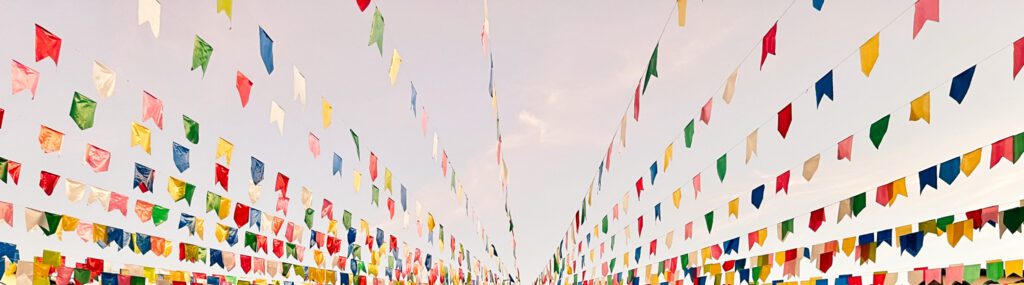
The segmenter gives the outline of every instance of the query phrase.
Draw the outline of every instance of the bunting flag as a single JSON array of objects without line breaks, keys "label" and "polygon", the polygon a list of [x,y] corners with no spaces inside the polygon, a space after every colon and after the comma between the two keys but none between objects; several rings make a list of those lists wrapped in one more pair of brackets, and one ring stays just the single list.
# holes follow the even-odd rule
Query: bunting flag
[{"label": "bunting flag", "polygon": [[760,67],[762,69],[768,54],[776,55],[776,41],[777,25],[777,21],[763,37],[762,42],[762,50]]},{"label": "bunting flag", "polygon": [[12,95],[16,94],[27,89],[31,92],[33,100],[37,89],[40,75],[35,69],[30,68],[15,60],[12,60],[11,70],[12,84]]},{"label": "bunting flag", "polygon": [[63,133],[50,128],[44,125],[40,125],[40,132],[38,138],[41,150],[45,153],[59,152],[61,148],[64,134]]},{"label": "bunting flag", "polygon": [[826,97],[830,100],[834,100],[833,75],[833,71],[831,70],[819,79],[815,84],[816,106],[820,107],[820,104],[823,98]]},{"label": "bunting flag", "polygon": [[910,115],[909,120],[912,121],[924,120],[926,123],[930,123],[930,92],[927,92],[922,95],[911,101],[910,111]]},{"label": "bunting flag", "polygon": [[1020,71],[1023,66],[1024,68],[1024,37],[1013,42],[1013,78],[1016,79],[1017,75]]},{"label": "bunting flag", "polygon": [[785,107],[779,111],[777,116],[778,120],[777,127],[778,131],[784,140],[785,139],[789,131],[792,120],[792,102]]},{"label": "bunting flag", "polygon": [[168,191],[175,202],[185,199],[188,204],[190,204],[195,190],[195,186],[191,184],[173,177],[169,177],[168,184]]},{"label": "bunting flag", "polygon": [[60,176],[56,174],[46,171],[41,171],[40,173],[39,186],[44,192],[47,196],[51,196],[56,185],[60,178]]},{"label": "bunting flag", "polygon": [[229,22],[232,18],[232,8],[233,0],[217,0],[216,11],[218,14],[222,12],[226,13],[224,14],[229,18]]},{"label": "bunting flag", "polygon": [[812,0],[812,6],[815,10],[820,11],[822,10],[825,0]]},{"label": "bunting flag", "polygon": [[[687,148],[691,148],[692,146],[694,131],[695,131],[694,120],[690,119],[692,120],[684,127],[684,137],[685,145]],[[609,162],[610,160],[610,147],[609,149]],[[606,167],[610,167],[607,164]]]},{"label": "bunting flag", "polygon": [[392,87],[397,83],[397,77],[403,60],[396,48],[394,49],[389,70],[389,76]]},{"label": "bunting flag", "polygon": [[641,177],[636,181],[635,186],[636,190],[638,199],[639,201],[642,191],[644,190],[643,183],[643,178]]},{"label": "bunting flag", "polygon": [[643,88],[641,93],[645,94],[649,81],[652,76],[656,78],[658,77],[657,64],[658,54],[658,50],[661,43],[657,43],[648,63],[645,75],[644,80]]},{"label": "bunting flag", "polygon": [[714,217],[714,211],[713,211],[706,213],[704,216],[707,229],[709,233],[710,233],[713,227]]},{"label": "bunting flag", "polygon": [[[722,97],[724,101],[728,104],[730,104],[734,96],[735,92],[737,78],[739,69],[737,67],[732,73],[727,80]],[[682,0],[680,1],[686,1]]]},{"label": "bunting flag", "polygon": [[757,151],[757,136],[758,130],[755,130],[746,137],[746,150],[745,163],[749,163],[752,157],[752,156],[756,155]]},{"label": "bunting flag", "polygon": [[183,122],[184,130],[186,135],[186,139],[195,144],[199,144],[199,124],[195,121],[189,117],[183,114]]},{"label": "bunting flag", "polygon": [[215,163],[215,183],[221,186],[223,190],[228,191],[228,186],[229,168],[225,167],[218,163]]},{"label": "bunting flag", "polygon": [[913,38],[916,38],[926,21],[940,22],[939,5],[939,0],[921,0],[914,3],[915,9],[913,31]]},{"label": "bunting flag", "polygon": [[889,125],[889,121],[890,115],[886,115],[880,119],[875,122],[871,124],[869,132],[869,137],[874,146],[878,149],[888,129]]},{"label": "bunting flag", "polygon": [[274,41],[268,34],[262,26],[259,26],[260,52],[263,63],[268,74],[272,74],[274,70],[273,45]]},{"label": "bunting flag", "polygon": [[155,38],[159,38],[160,25],[161,5],[158,0],[138,0],[138,26],[149,22],[151,31]]},{"label": "bunting flag", "polygon": [[109,152],[103,149],[97,147],[91,144],[87,144],[85,152],[85,164],[92,168],[95,173],[106,172],[109,168],[111,156]]},{"label": "bunting flag", "polygon": [[54,61],[55,65],[58,64],[62,41],[61,39],[40,25],[36,24],[35,27],[35,57],[37,62],[38,62],[46,58],[50,58]]},{"label": "bunting flag", "polygon": [[641,89],[641,81],[638,81],[638,83],[634,93],[634,96],[632,101],[633,103],[633,116],[635,121],[639,121],[640,105]]},{"label": "bunting flag", "polygon": [[732,217],[739,218],[739,198],[735,198],[729,202],[728,203],[728,215]]},{"label": "bunting flag", "polygon": [[[350,129],[350,133],[353,141],[354,142],[357,156],[358,159],[361,160],[361,152],[360,147],[359,136],[353,131],[355,130]],[[435,154],[436,152],[436,146],[435,148]]]},{"label": "bunting flag", "polygon": [[[383,45],[383,37],[385,24],[384,22],[384,18],[381,13],[379,7],[375,7],[371,28],[368,46],[377,45],[380,54],[382,55]],[[365,9],[361,4],[361,9]],[[369,1],[366,1],[368,5]],[[364,1],[362,0],[356,0],[359,1]]]},{"label": "bunting flag", "polygon": [[157,128],[163,129],[163,102],[148,92],[143,90],[143,103],[142,108],[143,112],[142,117],[142,121],[151,120],[159,127]]},{"label": "bunting flag", "polygon": [[806,160],[803,165],[803,169],[802,174],[806,181],[811,181],[818,168],[820,160],[820,154],[818,154]]},{"label": "bunting flag", "polygon": [[958,104],[961,104],[965,98],[970,87],[976,67],[975,65],[955,76],[952,81],[951,86],[950,93],[950,97],[954,99]]},{"label": "bunting flag", "polygon": [[[701,173],[697,173],[692,179],[692,185],[694,190],[694,194],[695,200],[697,196],[701,191]],[[628,203],[627,206],[628,208]]]},{"label": "bunting flag", "polygon": [[231,155],[233,151],[233,144],[229,142],[223,138],[219,138],[216,150],[215,159],[219,159],[224,156],[226,163],[226,165],[230,166],[231,160]]},{"label": "bunting flag", "polygon": [[341,176],[341,172],[343,160],[341,156],[340,156],[336,153],[334,153],[332,167],[332,175],[336,175]]},{"label": "bunting flag", "polygon": [[879,56],[880,43],[879,40],[880,33],[876,33],[875,35],[863,44],[862,44],[860,48],[861,64],[861,69],[865,76],[869,76]]},{"label": "bunting flag", "polygon": [[785,191],[786,194],[788,194],[789,183],[790,177],[790,171],[788,170],[783,173],[777,176],[776,179],[776,194],[780,191]]},{"label": "bunting flag", "polygon": [[932,187],[933,189],[937,189],[938,185],[938,167],[934,165],[919,172],[918,176],[920,184],[920,193],[923,193],[924,189],[928,186]]},{"label": "bunting flag", "polygon": [[243,109],[245,108],[249,102],[251,90],[253,85],[253,82],[239,70],[240,71],[236,71],[236,88],[239,94],[240,101]]},{"label": "bunting flag", "polygon": [[296,66],[293,66],[293,100],[298,100],[301,104],[305,105],[307,96],[306,87],[306,78],[299,70]]},{"label": "bunting flag", "polygon": [[726,176],[727,164],[727,153],[721,156],[717,161],[717,172],[720,179],[720,181],[724,182],[725,174]]},{"label": "bunting flag", "polygon": [[177,169],[180,173],[182,173],[190,168],[190,159],[189,161],[190,150],[174,141],[172,144],[172,153],[174,162]]},{"label": "bunting flag", "polygon": [[321,152],[320,141],[318,137],[312,133],[309,133],[308,138],[308,142],[310,151],[312,154],[314,158],[318,158]]},{"label": "bunting flag", "polygon": [[252,179],[252,183],[258,185],[263,180],[265,167],[263,162],[258,159],[254,157],[251,157],[251,165],[250,170]]},{"label": "bunting flag", "polygon": [[206,71],[209,64],[209,61],[213,51],[213,47],[210,45],[203,39],[197,35],[195,36],[192,60],[192,64],[191,71],[201,67],[204,77]]},{"label": "bunting flag", "polygon": [[853,135],[849,136],[838,143],[837,152],[837,160],[845,159],[851,162],[852,158]]},{"label": "bunting flag", "polygon": [[137,163],[135,165],[135,174],[133,178],[133,189],[138,188],[144,193],[153,191],[153,184],[155,177],[155,170],[141,164]]},{"label": "bunting flag", "polygon": [[751,202],[753,206],[757,209],[759,209],[762,203],[764,195],[765,185],[762,184],[756,188],[751,191]]},{"label": "bunting flag", "polygon": [[93,125],[95,117],[95,113],[97,105],[95,101],[85,96],[78,92],[75,92],[71,105],[70,112],[70,116],[72,119],[81,130],[85,130],[91,128]]},{"label": "bunting flag", "polygon": [[[93,61],[93,79],[94,85],[98,93],[104,98],[108,98],[112,96],[116,83],[117,75],[114,71],[98,61]],[[150,1],[159,3],[155,0],[141,0],[139,1]]]},{"label": "bunting flag", "polygon": [[279,128],[279,133],[283,135],[284,122],[285,118],[285,112],[275,101],[271,102],[269,122],[272,123],[276,123],[278,130]]},{"label": "bunting flag", "polygon": [[704,125],[708,125],[710,121],[711,117],[713,98],[709,98],[707,102],[705,103],[701,109],[701,111],[700,120],[706,124]]},{"label": "bunting flag", "polygon": [[325,129],[329,127],[332,121],[332,118],[333,108],[330,104],[326,99],[325,97],[322,97],[322,118],[323,126]]},{"label": "bunting flag", "polygon": [[674,143],[671,143],[666,147],[664,155],[664,160],[662,172],[668,171],[667,170],[667,169],[673,157],[673,153]]},{"label": "bunting flag", "polygon": [[991,147],[990,168],[992,168],[1000,162],[1004,158],[1012,163],[1014,160],[1014,138],[1013,136],[1007,137],[996,142],[992,143]]},{"label": "bunting flag", "polygon": [[962,155],[960,162],[960,169],[965,175],[969,177],[980,163],[981,159],[982,150],[983,149],[979,148],[972,151]]},{"label": "bunting flag", "polygon": [[151,133],[149,129],[142,125],[132,121],[131,131],[131,135],[130,146],[133,147],[138,146],[142,147],[147,154],[151,154]]}]

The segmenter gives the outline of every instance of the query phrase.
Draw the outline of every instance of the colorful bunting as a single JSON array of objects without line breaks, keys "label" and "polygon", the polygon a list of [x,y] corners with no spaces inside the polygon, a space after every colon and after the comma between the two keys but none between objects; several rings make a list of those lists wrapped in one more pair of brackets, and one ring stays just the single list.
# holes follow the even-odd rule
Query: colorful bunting
[{"label": "colorful bunting", "polygon": [[845,159],[849,161],[851,160],[852,153],[853,139],[853,135],[849,136],[838,143],[837,152],[837,160]]},{"label": "colorful bunting", "polygon": [[158,126],[158,128],[162,129],[163,115],[163,102],[159,99],[152,95],[147,91],[143,91],[143,103],[142,108],[143,112],[142,117],[142,121],[151,120]]},{"label": "colorful bunting", "polygon": [[713,98],[709,98],[707,102],[705,103],[701,109],[701,111],[700,120],[706,124],[704,125],[708,125],[711,118],[711,117]]}]

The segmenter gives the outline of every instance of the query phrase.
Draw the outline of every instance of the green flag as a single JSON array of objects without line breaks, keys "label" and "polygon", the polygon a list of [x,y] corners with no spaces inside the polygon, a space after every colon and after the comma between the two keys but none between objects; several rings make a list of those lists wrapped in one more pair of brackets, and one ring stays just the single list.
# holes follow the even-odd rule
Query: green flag
[{"label": "green flag", "polygon": [[1015,233],[1020,231],[1022,224],[1024,224],[1024,207],[1017,207],[1009,210],[1005,210],[1003,214],[1003,224],[1011,233]]},{"label": "green flag", "polygon": [[379,189],[376,185],[372,185],[372,204],[379,206],[379,194],[380,190]]},{"label": "green flag", "polygon": [[185,188],[185,193],[184,198],[189,206],[190,205],[191,205],[192,198],[193,198],[196,186],[190,183],[186,183]]},{"label": "green flag", "polygon": [[55,233],[59,228],[60,223],[63,217],[63,215],[47,212],[45,212],[46,228],[43,227],[43,225],[39,225],[45,235],[49,236]]},{"label": "green flag", "polygon": [[943,217],[936,220],[936,225],[937,229],[944,231],[946,230],[947,226],[951,224],[955,221],[955,217],[952,215],[944,217]]},{"label": "green flag", "polygon": [[0,181],[7,183],[8,179],[7,178],[9,165],[8,160],[4,158],[0,158]]},{"label": "green flag", "polygon": [[195,70],[196,68],[201,67],[204,75],[207,69],[210,57],[213,51],[213,48],[207,42],[197,35],[196,35],[194,43],[194,47],[191,70]]},{"label": "green flag", "polygon": [[886,115],[886,116],[873,123],[870,127],[870,132],[869,136],[874,146],[878,149],[886,133],[888,128],[890,115]]},{"label": "green flag", "polygon": [[602,223],[602,233],[607,233],[608,229],[608,215],[604,216]]},{"label": "green flag", "polygon": [[717,161],[717,173],[720,179],[720,181],[724,181],[725,175],[726,175],[727,165],[727,153],[721,156]]},{"label": "green flag", "polygon": [[158,226],[167,221],[169,213],[169,209],[159,205],[154,205],[152,213],[152,220],[155,226]]},{"label": "green flag", "polygon": [[861,193],[851,198],[851,204],[854,216],[857,217],[866,206],[866,193]]},{"label": "green flag", "polygon": [[358,159],[361,160],[361,156],[360,143],[359,136],[351,129],[350,128],[350,133],[355,145],[357,156]]},{"label": "green flag", "polygon": [[74,271],[73,276],[74,274],[74,280],[79,284],[85,284],[89,283],[92,279],[91,276],[91,272],[88,270],[79,268],[75,268]]},{"label": "green flag", "polygon": [[794,219],[790,219],[785,221],[784,220],[781,224],[780,229],[780,239],[785,240],[786,238],[789,234],[794,232]]},{"label": "green flag", "polygon": [[385,26],[384,19],[379,9],[380,8],[375,7],[374,18],[372,23],[368,46],[377,45],[380,54],[382,55],[382,49],[384,29]]},{"label": "green flag", "polygon": [[244,246],[247,247],[251,249],[255,252],[257,250],[258,246],[257,242],[257,238],[255,234],[251,232],[246,232],[245,237]]},{"label": "green flag", "polygon": [[1024,153],[1024,133],[1019,133],[1021,134],[1014,135],[1013,142],[1014,142],[1013,153],[1013,161],[1015,164],[1020,157],[1021,157],[1022,153]]},{"label": "green flag", "polygon": [[188,140],[194,144],[198,144],[199,140],[199,124],[189,117],[184,115],[183,116],[184,128],[187,140]]},{"label": "green flag", "polygon": [[206,213],[208,213],[212,211],[219,211],[221,200],[221,196],[218,195],[212,192],[207,192],[206,207]]},{"label": "green flag", "polygon": [[693,140],[694,130],[694,122],[695,122],[692,118],[691,120],[686,126],[684,129],[685,146],[688,148],[691,148]]},{"label": "green flag", "polygon": [[642,93],[645,93],[650,79],[652,77],[658,77],[657,64],[658,53],[658,49],[660,45],[660,43],[656,45],[656,46],[649,61],[645,76],[643,89]]},{"label": "green flag", "polygon": [[704,215],[707,228],[708,232],[710,233],[713,227],[714,217],[714,211],[711,211]]},{"label": "green flag", "polygon": [[92,127],[94,122],[95,113],[97,105],[95,101],[85,96],[78,92],[75,91],[70,112],[70,116],[79,128],[82,130],[88,129]]},{"label": "green flag", "polygon": [[969,283],[973,283],[980,278],[980,271],[981,267],[980,264],[975,264],[973,265],[968,265],[964,266],[963,271],[963,279]]},{"label": "green flag", "polygon": [[305,220],[304,220],[307,227],[311,229],[313,225],[313,221],[314,211],[312,208],[307,208],[305,212]]},{"label": "green flag", "polygon": [[351,228],[352,224],[352,214],[347,210],[345,210],[343,214],[343,219],[342,219],[344,227],[347,228]]},{"label": "green flag", "polygon": [[988,263],[986,267],[986,277],[992,280],[998,280],[1004,278],[1004,266],[1003,261],[999,260],[995,260]]}]

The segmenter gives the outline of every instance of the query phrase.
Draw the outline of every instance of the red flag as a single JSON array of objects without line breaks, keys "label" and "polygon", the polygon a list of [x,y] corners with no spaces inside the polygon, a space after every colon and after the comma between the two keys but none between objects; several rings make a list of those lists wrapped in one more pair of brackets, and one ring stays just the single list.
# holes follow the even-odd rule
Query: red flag
[{"label": "red flag", "polygon": [[823,273],[825,273],[831,268],[835,252],[827,252],[819,255],[818,260],[818,269]]},{"label": "red flag", "polygon": [[639,121],[640,104],[641,86],[639,80],[637,85],[634,97],[634,117],[635,121]]},{"label": "red flag", "polygon": [[218,163],[215,163],[216,167],[215,174],[215,184],[221,185],[224,190],[228,192],[228,182],[229,168],[225,167]]},{"label": "red flag", "polygon": [[876,202],[883,207],[889,205],[889,201],[892,194],[892,183],[888,183],[877,187],[876,192]]},{"label": "red flag", "polygon": [[916,38],[919,32],[922,28],[925,22],[929,20],[939,22],[940,15],[939,12],[939,0],[920,0],[915,3],[914,25],[913,30],[913,38]]},{"label": "red flag", "polygon": [[753,247],[757,242],[759,238],[759,230],[758,230],[748,233],[748,250],[752,249]]},{"label": "red flag", "polygon": [[371,0],[356,0],[358,6],[360,10],[361,11],[365,11],[369,4],[370,4]]},{"label": "red flag", "polygon": [[657,247],[657,239],[655,239],[650,241],[649,250],[649,255],[656,255]]},{"label": "red flag", "polygon": [[242,73],[239,71],[237,71],[236,78],[236,87],[238,91],[241,101],[242,107],[245,108],[249,100],[250,96],[251,89],[254,83],[249,79]]},{"label": "red flag", "polygon": [[287,193],[287,191],[289,179],[288,177],[279,172],[277,176],[275,187],[275,191],[276,191],[280,192],[280,197],[285,197]]},{"label": "red flag", "polygon": [[1024,65],[1024,36],[1013,43],[1013,73],[1014,79]]},{"label": "red flag", "polygon": [[60,178],[60,176],[46,171],[41,171],[40,176],[39,185],[44,192],[47,196],[51,196],[53,192],[56,185]]},{"label": "red flag", "polygon": [[247,255],[240,255],[241,268],[242,268],[244,272],[248,274],[250,272],[251,266],[251,257]]},{"label": "red flag", "polygon": [[21,170],[21,164],[18,162],[12,161],[8,161],[8,173],[9,175],[12,179],[14,184],[16,185],[19,183]]},{"label": "red flag", "polygon": [[369,165],[369,169],[371,180],[371,181],[375,181],[378,175],[377,168],[378,159],[375,153],[371,152],[370,157]]},{"label": "red flag", "polygon": [[5,110],[1,108],[0,109],[0,129],[2,129],[3,118],[5,113]]},{"label": "red flag", "polygon": [[333,220],[333,203],[327,199],[323,199],[321,214],[322,218],[326,217],[330,220]]},{"label": "red flag", "polygon": [[249,219],[249,215],[250,209],[248,206],[241,203],[236,203],[234,211],[234,220],[239,228],[240,228],[247,224]]},{"label": "red flag", "polygon": [[709,122],[711,117],[712,107],[713,98],[709,98],[705,105],[701,108],[701,112],[700,119],[703,122],[707,125]]},{"label": "red flag", "polygon": [[392,198],[388,198],[387,202],[387,206],[389,213],[390,219],[394,219],[395,208],[395,204],[393,199]]},{"label": "red flag", "polygon": [[643,227],[643,216],[641,215],[638,219],[637,223],[638,225],[638,237],[641,236]]},{"label": "red flag", "polygon": [[778,112],[778,130],[780,134],[783,138],[786,138],[792,121],[792,103],[788,104],[788,105]]},{"label": "red flag", "polygon": [[994,167],[1002,158],[1012,162],[1013,158],[1014,146],[1013,137],[1012,136],[1003,139],[992,144],[991,149],[990,168]]},{"label": "red flag", "polygon": [[762,68],[766,58],[768,54],[776,55],[776,43],[777,21],[764,36],[762,42],[762,49],[761,62],[760,64]]},{"label": "red flag", "polygon": [[777,193],[784,190],[786,194],[788,194],[788,190],[790,177],[790,172],[788,169],[787,171],[777,176],[776,181],[776,193]]},{"label": "red flag", "polygon": [[275,239],[273,242],[273,252],[276,257],[280,258],[283,256],[284,252],[284,242],[281,240]]},{"label": "red flag", "polygon": [[852,152],[853,134],[847,138],[843,140],[838,143],[838,149],[837,160],[847,159],[849,162],[851,159]]},{"label": "red flag", "polygon": [[810,214],[809,227],[812,231],[816,232],[825,221],[826,218],[824,208],[819,209],[814,211]]},{"label": "red flag", "polygon": [[58,37],[50,32],[46,29],[36,24],[36,42],[36,61],[38,62],[45,58],[50,57],[56,65],[59,59],[62,40]]},{"label": "red flag", "polygon": [[644,190],[643,185],[643,178],[641,177],[636,181],[635,185],[638,198],[638,200],[639,200],[641,193]]}]

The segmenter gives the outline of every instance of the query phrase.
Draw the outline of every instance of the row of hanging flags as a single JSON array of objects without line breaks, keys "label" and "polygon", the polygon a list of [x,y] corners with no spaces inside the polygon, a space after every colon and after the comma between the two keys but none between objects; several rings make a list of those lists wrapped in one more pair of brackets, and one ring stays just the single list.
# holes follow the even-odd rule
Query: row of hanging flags
[{"label": "row of hanging flags", "polygon": [[[621,148],[625,148],[628,109],[633,109],[633,120],[639,122],[640,98],[644,94],[651,77],[658,77],[657,67],[658,45],[656,45],[643,75],[635,89],[630,105],[600,162],[598,169],[591,181],[581,207],[570,221],[567,230],[554,255],[553,260],[539,278],[551,281],[550,277],[558,274],[550,264],[574,261],[574,257],[565,257],[561,253],[574,247],[577,254],[586,255],[582,243],[585,236],[590,247],[590,239],[599,235],[598,226],[607,227],[608,214],[600,221],[594,220],[594,233],[587,233],[587,207],[592,205],[595,180],[600,194],[604,172],[610,170],[611,156],[617,136]],[[693,144],[697,118],[689,121],[678,135],[666,147],[663,158],[652,163],[649,169],[648,183],[641,177],[636,181],[635,188],[638,201],[647,185],[653,185],[659,171],[665,172],[672,160],[676,142],[690,149]],[[896,21],[891,21],[861,45],[855,52],[860,54],[860,72],[869,77],[879,57],[880,34]],[[913,3],[914,17],[913,35],[915,39],[927,21],[939,22],[939,0],[920,0]],[[976,63],[951,78],[949,97],[960,105],[966,99],[976,67]],[[929,90],[909,102],[909,120],[930,123],[931,92],[938,90]],[[834,70],[830,70],[814,83],[815,106],[819,106],[824,99],[833,100],[835,95],[833,91]],[[875,148],[880,148],[889,126],[891,114],[879,118],[867,128],[869,140]],[[793,117],[793,103],[807,93],[800,95],[777,113],[777,132],[784,141],[788,133]],[[774,55],[778,21],[776,21],[760,41],[762,70],[769,55]],[[758,129],[766,125],[767,120],[737,144],[745,142],[744,164],[757,156]],[[1013,77],[1017,75],[1024,65],[1024,38],[1012,43],[1013,51]],[[836,144],[837,160],[852,160],[852,154],[854,135],[843,138]],[[725,81],[721,100],[728,104],[734,99],[738,76],[738,67]],[[821,153],[808,159],[802,164],[801,175],[809,182],[820,165]],[[713,165],[718,179],[724,181],[729,160],[728,155],[735,147],[722,154]],[[631,193],[628,191],[622,195],[621,202],[614,205],[609,210],[614,220],[618,219],[620,207],[624,213],[628,212]],[[714,95],[699,110],[699,120],[706,126],[710,125]],[[776,190],[788,192],[790,171],[785,171],[776,177]],[[700,194],[702,171],[693,175],[692,186],[695,200]],[[683,27],[685,20],[686,0],[680,0],[675,7],[679,13],[679,25]],[[677,207],[682,196],[680,186],[670,196]],[[965,162],[976,165],[981,153],[972,151],[966,158],[973,159]],[[814,9],[821,11],[825,1],[814,1]],[[653,212],[660,218],[661,202],[654,206]],[[632,226],[636,228],[642,227],[643,215]],[[739,200],[730,200],[730,208],[737,208]],[[755,190],[763,195],[763,187]],[[629,225],[623,231],[629,233]],[[993,55],[1004,49],[998,49]],[[703,170],[709,170],[710,165]]]},{"label": "row of hanging flags", "polygon": [[[276,236],[285,219],[240,203],[235,202],[209,191],[207,212],[216,211],[222,221],[235,208],[234,218],[239,228],[244,224],[259,226],[265,220]],[[462,270],[463,262],[475,261],[473,273],[484,277],[484,282],[497,282],[509,276],[498,258],[497,250],[477,222],[485,252],[498,266],[497,270],[481,265],[480,259],[471,256],[459,242],[457,259],[458,265],[445,266],[443,261],[434,258],[434,268]],[[337,222],[333,217],[333,203],[324,198],[320,216],[330,223],[326,233],[313,230],[312,192],[303,186],[302,200],[306,209],[304,221],[311,232],[311,240],[321,241],[315,245],[323,246],[326,241],[333,240],[330,256],[339,251],[341,238],[337,237]],[[73,122],[83,131],[92,127],[97,107],[96,101],[79,92],[74,92],[69,115]],[[36,62],[49,58],[57,65],[60,55],[61,37],[36,24]],[[34,96],[40,79],[39,72],[16,60],[12,60],[12,95],[27,90]],[[90,204],[95,200],[108,210],[127,215],[130,198],[126,195],[91,187]],[[215,184],[227,191],[229,167],[234,144],[223,138],[218,138],[216,159],[224,158],[225,164],[215,163]],[[93,80],[98,93],[105,98],[113,95],[118,75],[109,67],[97,61],[93,65]],[[159,129],[163,130],[163,102],[153,95],[143,90],[143,122],[152,121]],[[159,36],[160,2],[153,0],[139,0],[139,24],[149,23],[155,37]],[[85,164],[97,173],[107,171],[111,160],[111,152],[87,143]],[[43,153],[59,152],[63,145],[63,132],[41,124],[38,140]],[[429,242],[434,243],[434,228],[439,229],[439,251],[445,251],[443,227],[428,211],[422,219],[420,203],[416,201],[418,234],[422,237],[423,223],[427,225]],[[135,211],[142,221],[153,220],[155,226],[167,220],[167,208],[137,199]],[[197,35],[194,42],[192,71],[199,68],[205,73],[213,52],[213,46]],[[194,184],[169,176],[168,191],[175,201],[185,200],[190,204],[196,188]],[[359,244],[355,244],[355,229],[351,224],[351,213],[345,210],[343,220],[348,233],[348,258],[360,264],[361,272],[366,273]],[[366,236],[368,250],[373,253],[369,268],[380,266],[380,257],[386,255],[382,246],[384,231],[377,229],[376,240],[379,251],[372,251],[373,234],[365,220],[361,220],[361,233]],[[142,123],[133,122],[131,126],[131,146],[140,148],[148,154],[152,151],[150,129]],[[136,162],[133,187],[145,192],[153,192],[155,170]],[[251,162],[252,181],[249,185],[249,197],[254,203],[261,197],[264,163],[253,156]],[[259,30],[261,56],[268,74],[273,72],[273,41],[261,26]],[[289,178],[279,171],[274,191],[279,193],[276,210],[287,217],[287,187]],[[203,236],[204,218],[182,213],[178,228],[186,228],[191,235]],[[172,152],[177,171],[184,172],[190,168],[188,147],[173,141]],[[17,185],[23,166],[19,162],[2,159],[0,176],[5,183],[9,175]],[[253,83],[239,70],[236,84],[243,109],[247,104]],[[394,220],[395,204],[391,170],[384,168],[384,187],[389,195],[386,203],[389,215]],[[44,170],[40,174],[40,186],[46,195],[51,195],[61,176]],[[383,37],[383,17],[376,8],[371,31],[371,44],[381,45]],[[184,114],[182,119],[187,141],[199,144],[199,124]],[[288,221],[287,242],[271,239],[276,244],[296,248],[293,240],[301,240],[302,229]],[[305,78],[297,68],[292,68],[295,84],[294,99],[305,102]],[[270,120],[283,134],[284,110],[278,103],[271,102]],[[84,197],[85,184],[65,178],[69,199]],[[401,202],[405,227],[409,224],[406,186],[400,184]],[[237,235],[237,230],[217,223],[218,239],[231,240],[230,236]],[[316,135],[309,132],[309,148],[315,159],[320,155],[320,143]],[[369,166],[370,181],[378,179],[377,155],[371,151]],[[331,124],[332,106],[323,98],[322,105],[324,128]],[[393,84],[402,59],[395,50],[389,75]],[[216,9],[231,18],[231,0],[218,0]],[[342,158],[335,152],[332,163],[332,175],[341,175]],[[380,207],[380,188],[372,184],[371,203]],[[249,232],[245,238],[252,236],[258,246],[262,240],[265,253],[267,237]],[[358,169],[353,171],[355,191],[359,192],[362,174]],[[389,247],[394,253],[389,259],[398,259],[396,238],[391,236]],[[507,170],[503,159],[499,159],[502,169],[502,190],[507,184]],[[350,130],[357,154],[361,157],[359,138],[355,131]],[[446,152],[442,151],[442,174],[447,176],[448,162]],[[450,235],[451,258],[456,260],[455,237]],[[485,6],[485,23],[481,41],[485,47],[488,36]],[[490,92],[497,119],[496,100],[492,78]],[[468,216],[469,204],[459,182],[459,198],[465,197]],[[416,92],[413,86],[412,105],[415,114]],[[10,210],[5,212],[5,221],[11,225]],[[432,267],[429,256],[420,266]],[[512,226],[506,195],[506,213]],[[455,192],[456,180],[453,169],[452,187]],[[435,132],[434,149],[436,159],[437,137]],[[388,266],[386,271],[390,277],[393,266]],[[426,116],[424,107],[423,121],[426,126]],[[3,112],[0,108],[0,127]],[[405,253],[410,248],[403,246]]]}]

